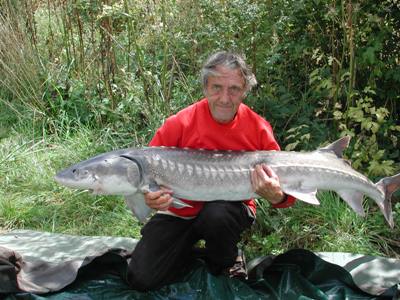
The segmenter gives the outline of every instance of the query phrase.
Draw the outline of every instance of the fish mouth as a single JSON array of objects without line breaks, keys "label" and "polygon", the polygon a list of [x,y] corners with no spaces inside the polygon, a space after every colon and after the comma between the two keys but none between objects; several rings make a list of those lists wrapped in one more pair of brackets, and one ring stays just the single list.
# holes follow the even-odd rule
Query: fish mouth
[{"label": "fish mouth", "polygon": [[85,190],[89,192],[93,195],[108,195],[108,193],[106,192],[104,192],[104,190],[98,187],[94,187],[94,188],[87,189]]}]

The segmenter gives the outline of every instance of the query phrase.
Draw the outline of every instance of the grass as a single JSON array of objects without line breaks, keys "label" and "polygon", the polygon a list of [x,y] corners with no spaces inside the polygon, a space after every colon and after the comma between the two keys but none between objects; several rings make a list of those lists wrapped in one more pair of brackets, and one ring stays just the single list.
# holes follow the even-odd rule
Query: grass
[{"label": "grass", "polygon": [[[40,75],[42,71],[38,58],[27,36],[18,24],[21,22],[21,17],[14,12],[7,10],[4,15],[0,13],[0,71],[2,75],[0,78],[0,85],[3,90],[7,91],[9,97],[15,99],[13,102],[18,102],[23,105],[30,108],[37,113],[42,113],[43,106],[40,99],[41,89],[41,79]],[[14,110],[14,113],[19,114],[19,110]],[[0,96],[0,102],[3,102],[2,98]]]},{"label": "grass", "polygon": [[[115,196],[94,196],[82,191],[74,191],[58,185],[53,179],[54,174],[59,170],[69,165],[99,153],[127,146],[128,136],[119,137],[108,130],[98,130],[81,127],[80,129],[65,128],[56,135],[46,136],[43,131],[28,124],[18,125],[4,121],[0,127],[0,167],[0,231],[7,231],[20,228],[81,235],[127,236],[140,239],[140,225],[127,209],[122,198]],[[249,258],[270,253],[277,254],[293,248],[303,248],[315,251],[335,251],[367,254],[400,258],[399,251],[400,247],[399,242],[400,232],[398,226],[393,230],[389,229],[375,203],[365,200],[366,218],[360,218],[346,204],[333,193],[326,192],[318,194],[322,205],[318,207],[299,202],[294,207],[286,209],[274,209],[264,201],[259,200],[257,222],[250,231],[245,233],[243,243]],[[400,225],[400,208],[397,204],[394,209],[395,213],[395,223]],[[7,120],[6,115],[0,114],[0,120]]]},{"label": "grass", "polygon": [[103,137],[84,128],[64,140],[55,139],[51,137],[36,139],[27,138],[29,133],[12,132],[8,137],[3,137],[0,141],[0,230],[5,231],[18,228],[22,228],[82,235],[102,235],[139,237],[139,227],[137,222],[126,208],[122,197],[93,196],[85,192],[69,190],[58,185],[53,179],[55,173],[68,165],[92,155],[106,150],[106,146],[113,143],[109,140],[98,141]]},{"label": "grass", "polygon": [[[107,49],[97,47],[104,42],[98,26],[88,26],[97,18],[94,12],[86,22],[87,31],[82,39],[86,54],[81,60],[79,51],[71,53],[80,34],[73,22],[59,22],[69,17],[67,6],[51,6],[44,5],[34,12],[38,41],[34,44],[21,28],[29,19],[12,12],[0,15],[0,134],[0,232],[21,228],[79,235],[96,235],[140,237],[140,226],[125,206],[122,197],[93,196],[84,192],[70,190],[58,185],[52,178],[56,172],[71,164],[99,153],[131,145],[144,144],[167,115],[194,101],[199,93],[197,74],[200,57],[197,51],[203,47],[204,54],[216,45],[204,46],[215,38],[205,39],[200,29],[209,27],[204,22],[187,35],[176,34],[174,40],[165,29],[161,34],[152,30],[158,22],[152,10],[142,19],[143,24],[134,29],[116,34],[133,43],[126,46],[119,38],[115,46]],[[390,230],[374,202],[365,200],[366,218],[359,217],[340,199],[333,193],[320,193],[321,206],[317,207],[298,202],[293,208],[275,210],[264,201],[259,201],[257,222],[250,231],[245,233],[243,242],[248,258],[271,253],[278,254],[292,248],[303,248],[315,251],[336,251],[369,254],[400,258],[400,228]],[[115,78],[109,74],[103,75],[102,65],[115,51],[119,62]],[[197,47],[185,47],[193,36],[202,36]],[[400,202],[394,205],[395,224],[400,224]],[[106,92],[110,82],[115,90],[115,100]],[[282,106],[277,113],[287,116],[290,110]],[[161,48],[151,42],[156,38],[165,42]],[[167,56],[173,57],[173,64],[167,65]],[[275,82],[278,91],[285,87]],[[87,127],[94,123],[100,130]],[[204,15],[196,10],[193,15]],[[75,124],[85,121],[86,126]],[[260,51],[260,58],[267,54]],[[132,5],[132,17],[136,7]],[[92,2],[100,6],[99,0]],[[271,91],[271,98],[277,96]],[[5,18],[14,15],[15,19]]]},{"label": "grass", "polygon": [[[364,201],[364,207],[366,211],[366,217],[361,217],[351,210],[349,206],[333,192],[321,192],[317,195],[322,205],[314,206],[298,201],[295,206],[287,209],[274,209],[263,201],[259,200],[257,222],[251,232],[245,235],[245,246],[250,257],[256,256],[260,253],[269,253],[278,254],[293,248],[302,248],[318,252],[347,252],[400,258],[400,231],[397,226],[392,230],[386,223],[383,216],[373,201],[368,199]],[[399,204],[394,207],[394,216],[395,224],[399,224],[400,220]]]}]

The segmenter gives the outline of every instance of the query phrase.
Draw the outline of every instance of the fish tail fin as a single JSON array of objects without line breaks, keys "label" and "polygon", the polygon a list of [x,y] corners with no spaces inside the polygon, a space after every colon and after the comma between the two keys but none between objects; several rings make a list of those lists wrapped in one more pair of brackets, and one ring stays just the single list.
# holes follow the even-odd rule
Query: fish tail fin
[{"label": "fish tail fin", "polygon": [[400,188],[400,172],[399,174],[389,177],[383,178],[379,181],[376,183],[376,187],[382,191],[384,192],[385,198],[383,202],[378,204],[378,205],[380,209],[384,215],[391,228],[395,227],[394,226],[392,211],[391,197],[394,192]]}]

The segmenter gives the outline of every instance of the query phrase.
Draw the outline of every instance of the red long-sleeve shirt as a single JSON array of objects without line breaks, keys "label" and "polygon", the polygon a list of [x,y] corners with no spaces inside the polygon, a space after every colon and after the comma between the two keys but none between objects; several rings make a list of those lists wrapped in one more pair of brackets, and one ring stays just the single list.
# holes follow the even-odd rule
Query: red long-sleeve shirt
[{"label": "red long-sleeve shirt", "polygon": [[[158,130],[149,145],[152,146],[185,147],[197,149],[201,148],[211,150],[246,150],[250,151],[261,150],[281,150],[274,137],[272,128],[268,122],[249,108],[246,104],[241,104],[235,117],[231,122],[222,124],[217,122],[213,119],[209,110],[207,99],[205,98],[173,115],[167,119],[163,125]],[[176,215],[183,217],[191,217],[196,216],[203,206],[203,202],[183,200],[193,206],[179,209],[170,206],[169,211]],[[295,199],[290,196],[284,202],[273,206],[279,208],[289,207],[294,204]],[[243,201],[255,214],[256,210],[256,206],[253,199]]]}]

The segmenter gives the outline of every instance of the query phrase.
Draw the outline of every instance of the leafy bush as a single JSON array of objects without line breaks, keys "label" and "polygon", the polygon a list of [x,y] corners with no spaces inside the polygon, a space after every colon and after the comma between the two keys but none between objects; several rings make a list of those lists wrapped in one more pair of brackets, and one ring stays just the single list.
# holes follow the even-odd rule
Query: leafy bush
[{"label": "leafy bush", "polygon": [[[98,151],[145,144],[168,116],[200,98],[202,93],[198,76],[202,62],[213,51],[225,49],[243,52],[256,75],[259,84],[246,100],[251,107],[270,121],[281,145],[287,150],[312,150],[343,135],[352,135],[352,142],[346,154],[352,161],[355,168],[375,178],[399,172],[400,152],[399,148],[400,42],[400,9],[398,1],[304,0],[246,1],[242,0],[222,1],[201,0],[197,1],[76,0],[54,1],[18,1],[0,0],[0,141],[4,142],[21,130],[33,140],[50,138],[69,139],[80,134],[82,128],[88,128],[92,145],[102,144]],[[315,250],[346,250],[346,241],[351,240],[351,250],[392,255],[398,248],[399,232],[391,233],[384,230],[385,226],[379,218],[369,218],[365,226],[346,209],[328,204],[334,201],[328,199],[327,204],[318,210],[302,205],[284,212],[274,211],[261,204],[257,227],[247,248],[277,253],[289,247],[311,247]],[[36,211],[38,221],[24,210],[18,215],[19,208],[9,181],[0,193],[7,201],[2,203],[11,215],[1,215],[2,227],[25,226],[38,227],[41,219],[46,229],[51,228],[51,222],[66,219],[52,214],[51,210]],[[85,198],[82,210],[91,215],[91,200]],[[399,203],[394,202],[396,224],[400,213]],[[2,169],[4,177],[19,181]],[[3,159],[9,159],[9,154],[3,154]],[[93,232],[89,224],[86,232]],[[102,210],[106,205],[100,200]],[[36,199],[39,205],[43,199]]]}]

